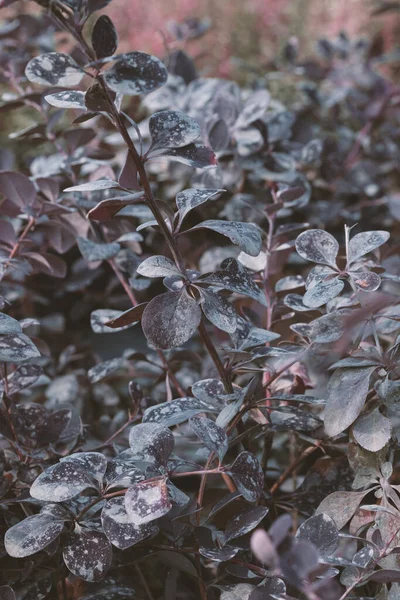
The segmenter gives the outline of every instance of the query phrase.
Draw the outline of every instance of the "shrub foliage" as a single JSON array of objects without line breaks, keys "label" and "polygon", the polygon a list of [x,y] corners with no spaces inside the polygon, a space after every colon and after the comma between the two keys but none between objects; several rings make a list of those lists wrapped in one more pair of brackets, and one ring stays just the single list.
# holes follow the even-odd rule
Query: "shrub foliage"
[{"label": "shrub foliage", "polygon": [[[229,81],[200,77],[188,55],[174,49],[164,60],[136,51],[118,54],[118,35],[109,17],[94,15],[108,0],[40,0],[43,15],[24,15],[5,21],[0,32],[2,87],[1,119],[15,129],[0,154],[0,258],[1,262],[0,365],[1,372],[0,465],[1,600],[41,598],[108,600],[129,598],[255,600],[372,598],[394,600],[400,596],[400,482],[397,468],[400,389],[399,217],[399,89],[382,77],[365,41],[321,40],[317,59],[301,63],[291,41],[276,64],[276,72],[256,76],[246,90]],[[194,20],[177,30],[177,37],[202,35],[203,24]],[[292,92],[285,103],[268,90],[272,77]]]}]

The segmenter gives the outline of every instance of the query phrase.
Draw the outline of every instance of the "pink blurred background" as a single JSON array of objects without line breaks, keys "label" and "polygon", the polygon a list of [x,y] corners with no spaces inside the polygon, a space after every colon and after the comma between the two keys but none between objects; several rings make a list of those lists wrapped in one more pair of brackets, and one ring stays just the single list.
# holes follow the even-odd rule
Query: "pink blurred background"
[{"label": "pink blurred background", "polygon": [[288,38],[294,35],[298,38],[302,57],[309,55],[316,40],[322,37],[333,37],[343,30],[351,36],[368,35],[386,52],[391,50],[395,45],[400,33],[400,11],[395,10],[372,17],[372,11],[383,4],[383,0],[113,0],[107,11],[114,21],[120,37],[120,51],[134,49],[150,52],[160,56],[165,53],[165,40],[172,39],[168,32],[168,24],[172,21],[181,21],[189,17],[208,17],[212,24],[211,30],[202,38],[189,43],[189,55],[198,57],[197,64],[207,67],[206,75],[232,76],[236,66],[231,56],[250,62],[266,62],[273,58]]}]

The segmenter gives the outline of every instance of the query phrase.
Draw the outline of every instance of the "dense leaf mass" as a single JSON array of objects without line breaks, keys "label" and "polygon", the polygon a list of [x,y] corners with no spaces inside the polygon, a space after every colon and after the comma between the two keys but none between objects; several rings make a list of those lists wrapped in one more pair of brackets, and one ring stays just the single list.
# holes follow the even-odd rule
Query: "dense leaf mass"
[{"label": "dense leaf mass", "polygon": [[0,34],[1,114],[9,134],[0,155],[0,600],[294,600],[397,600],[400,595],[400,473],[398,459],[400,388],[399,130],[400,92],[395,82],[385,76],[397,55],[377,57],[379,45],[341,35],[318,42],[318,55],[303,61],[304,51],[292,37],[273,63],[242,69],[242,87],[233,81],[198,75],[197,66],[187,53],[191,40],[206,34],[208,23],[194,17],[171,25],[163,59],[134,50],[117,55],[118,34],[109,15],[91,16],[111,0],[36,0],[45,11],[28,14],[8,0]]}]

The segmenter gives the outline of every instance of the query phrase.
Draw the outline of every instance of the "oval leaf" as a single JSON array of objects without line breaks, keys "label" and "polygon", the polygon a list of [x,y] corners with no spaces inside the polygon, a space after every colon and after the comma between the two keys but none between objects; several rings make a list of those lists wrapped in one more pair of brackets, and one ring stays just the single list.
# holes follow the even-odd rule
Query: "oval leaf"
[{"label": "oval leaf", "polygon": [[243,497],[250,502],[254,502],[259,499],[263,491],[264,479],[264,475],[260,465],[256,457],[250,452],[245,451],[240,454],[229,468],[229,472]]},{"label": "oval leaf", "polygon": [[325,558],[328,557],[335,552],[339,544],[339,532],[333,519],[328,515],[320,512],[319,514],[311,517],[301,524],[296,534],[296,539],[304,539],[313,543],[317,548],[321,556]]},{"label": "oval leaf", "polygon": [[232,333],[236,331],[238,325],[237,320],[237,314],[234,308],[230,302],[220,294],[210,291],[201,290],[201,295],[202,299],[201,306],[203,312],[210,322],[218,328],[228,333]]},{"label": "oval leaf", "polygon": [[118,56],[111,68],[104,73],[104,78],[108,86],[114,91],[122,94],[131,95],[146,94],[160,87],[166,83],[168,77],[168,73],[162,62],[156,57],[140,52],[132,52]]},{"label": "oval leaf", "polygon": [[138,526],[148,523],[157,519],[168,513],[172,506],[169,499],[168,489],[165,480],[156,480],[136,484],[129,488],[125,495],[125,508],[129,518],[130,522]]},{"label": "oval leaf", "polygon": [[95,582],[101,580],[107,572],[111,564],[112,556],[112,547],[110,542],[104,534],[96,531],[81,528],[77,527],[75,531],[70,535],[64,548],[63,555],[64,561],[68,569],[75,575],[88,582]]},{"label": "oval leaf", "polygon": [[243,510],[238,514],[230,518],[226,524],[225,533],[225,542],[226,542],[246,534],[253,530],[264,518],[268,514],[269,510],[268,508],[260,506],[254,506],[250,508]]},{"label": "oval leaf", "polygon": [[317,263],[336,267],[336,259],[339,249],[339,244],[333,236],[323,230],[313,229],[304,232],[299,235],[296,240],[296,250],[301,257],[307,260]]},{"label": "oval leaf", "polygon": [[227,237],[243,251],[251,256],[255,257],[260,254],[262,246],[262,241],[260,233],[256,226],[250,223],[215,220],[207,220],[192,228],[190,231],[201,229],[210,229]]},{"label": "oval leaf", "polygon": [[168,292],[153,298],[145,308],[142,319],[142,325],[143,331],[148,341],[157,348],[162,349],[169,349],[183,344],[193,335],[200,323],[201,317],[201,311],[196,301],[184,291],[182,292]]},{"label": "oval leaf", "polygon": [[369,389],[369,379],[376,367],[369,367],[342,369],[337,369],[333,374],[329,382],[328,389],[329,393],[324,416],[325,429],[328,435],[332,437],[337,435],[349,427],[358,417],[364,405]]},{"label": "oval leaf", "polygon": [[187,420],[191,417],[199,413],[206,412],[218,412],[218,408],[199,399],[195,398],[180,398],[160,404],[147,408],[143,417],[143,422],[152,423],[160,423],[167,427],[179,424]]},{"label": "oval leaf", "polygon": [[55,107],[62,108],[81,109],[85,110],[85,93],[77,90],[68,90],[54,93],[45,96],[45,100],[51,105]]},{"label": "oval leaf", "polygon": [[385,231],[371,231],[367,232],[363,232],[356,235],[350,240],[348,247],[348,254],[347,259],[349,264],[353,263],[363,256],[379,247],[388,241],[390,234]]},{"label": "oval leaf", "polygon": [[86,489],[91,488],[96,488],[95,484],[84,470],[78,468],[74,462],[62,462],[49,468],[36,479],[31,486],[30,493],[33,498],[44,501],[61,502],[72,499]]},{"label": "oval leaf", "polygon": [[40,55],[30,60],[27,65],[25,71],[25,75],[30,82],[47,86],[73,87],[79,84],[85,73],[69,55],[55,52],[48,53]]},{"label": "oval leaf", "polygon": [[40,357],[40,353],[37,347],[33,343],[27,335],[20,333],[12,333],[4,335],[0,335],[0,361],[5,362],[20,363],[26,360]]},{"label": "oval leaf", "polygon": [[228,449],[228,439],[225,431],[210,419],[203,417],[193,416],[188,423],[193,431],[210,451],[214,452],[218,457],[220,461],[222,461]]},{"label": "oval leaf", "polygon": [[179,222],[181,223],[187,214],[192,210],[204,203],[210,198],[221,192],[226,191],[221,189],[201,189],[191,188],[179,192],[176,197],[176,203],[179,213]]},{"label": "oval leaf", "polygon": [[64,522],[48,514],[39,514],[28,517],[7,530],[5,535],[4,542],[7,553],[11,556],[17,558],[23,558],[36,553],[43,549],[53,542],[60,534],[64,526]]},{"label": "oval leaf", "polygon": [[98,59],[99,59],[111,56],[115,53],[118,43],[118,37],[114,26],[110,18],[106,15],[102,15],[97,20],[93,28],[91,37],[92,45]]},{"label": "oval leaf", "polygon": [[136,544],[153,534],[156,530],[153,524],[149,523],[138,526],[131,522],[126,511],[124,498],[111,498],[104,507],[101,514],[101,521],[104,532],[111,543],[118,548],[123,550]]},{"label": "oval leaf", "polygon": [[137,269],[137,273],[146,277],[152,278],[163,277],[168,277],[176,275],[182,275],[178,269],[172,261],[172,260],[166,257],[158,255],[150,257],[146,259],[139,265]]},{"label": "oval leaf", "polygon": [[390,441],[392,430],[392,425],[390,420],[380,413],[378,409],[376,409],[369,413],[359,417],[353,427],[353,434],[358,444],[367,450],[373,452],[377,452],[383,448]]},{"label": "oval leaf", "polygon": [[168,458],[172,451],[174,446],[174,438],[172,432],[167,428],[154,423],[141,423],[131,428],[129,435],[129,441],[130,447],[135,458],[147,461],[154,462],[158,465],[166,465]]},{"label": "oval leaf", "polygon": [[173,110],[165,110],[156,113],[151,116],[149,122],[149,129],[152,141],[151,148],[153,152],[156,149],[167,147],[172,148],[177,148],[188,145],[193,142],[199,137],[201,132],[198,123],[191,117],[182,112]]}]

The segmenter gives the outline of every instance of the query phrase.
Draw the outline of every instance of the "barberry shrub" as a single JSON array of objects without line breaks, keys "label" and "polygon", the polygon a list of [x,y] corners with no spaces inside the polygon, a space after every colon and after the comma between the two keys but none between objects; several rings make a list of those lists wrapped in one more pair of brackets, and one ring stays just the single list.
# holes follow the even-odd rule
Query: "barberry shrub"
[{"label": "barberry shrub", "polygon": [[[259,73],[244,90],[233,82],[200,77],[190,57],[175,49],[163,60],[136,50],[118,55],[118,37],[110,17],[96,15],[108,0],[39,0],[44,14],[21,14],[3,23],[0,33],[2,102],[0,112],[10,136],[0,153],[1,364],[0,465],[1,600],[58,599],[112,600],[116,599],[285,600],[397,599],[400,594],[400,479],[398,474],[400,281],[398,241],[400,210],[398,155],[400,90],[381,75],[365,41],[321,40],[318,59],[302,63],[289,43],[272,73]],[[288,105],[267,91],[273,78],[292,91]],[[201,36],[202,24],[195,19],[178,30]]]}]

